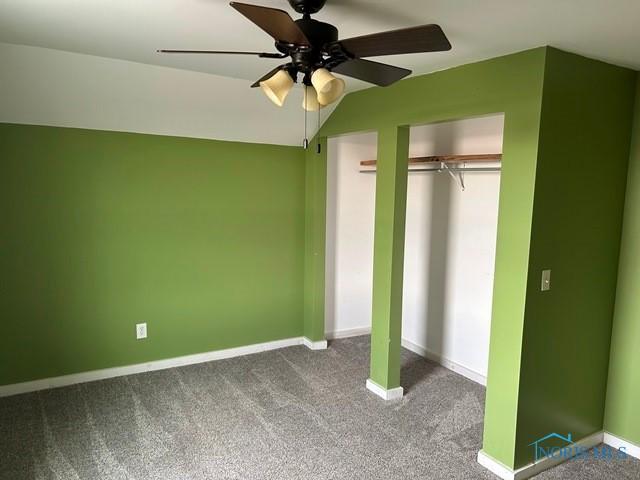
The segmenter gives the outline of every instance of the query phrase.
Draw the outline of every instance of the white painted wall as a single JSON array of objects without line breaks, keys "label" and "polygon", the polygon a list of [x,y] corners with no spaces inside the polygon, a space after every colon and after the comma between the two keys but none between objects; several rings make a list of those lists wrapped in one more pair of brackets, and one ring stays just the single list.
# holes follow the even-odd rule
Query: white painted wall
[{"label": "white painted wall", "polygon": [[373,262],[375,173],[359,173],[359,161],[377,158],[377,133],[330,138],[328,142],[327,167],[326,287],[325,321],[325,330],[333,336],[361,332],[370,328],[371,315]]},{"label": "white painted wall", "polygon": [[[0,122],[108,130],[286,145],[302,145],[304,118],[302,107],[302,90],[298,88],[291,92],[284,107],[279,108],[267,99],[259,88],[250,89],[251,82],[204,73],[42,48],[0,43]],[[316,115],[309,119],[309,131],[315,133]],[[322,111],[323,119],[327,118],[329,111]]]},{"label": "white painted wall", "polygon": [[[464,193],[446,173],[410,172],[408,185],[403,314],[403,341],[406,346],[482,382],[487,372],[500,173],[466,173]],[[326,327],[328,335],[364,331],[371,327],[371,310],[375,184],[375,174],[359,172],[360,160],[376,158],[376,134],[369,133],[329,139],[328,160],[327,262]],[[502,151],[503,115],[499,115],[411,128],[410,156],[448,154],[498,153]]]}]

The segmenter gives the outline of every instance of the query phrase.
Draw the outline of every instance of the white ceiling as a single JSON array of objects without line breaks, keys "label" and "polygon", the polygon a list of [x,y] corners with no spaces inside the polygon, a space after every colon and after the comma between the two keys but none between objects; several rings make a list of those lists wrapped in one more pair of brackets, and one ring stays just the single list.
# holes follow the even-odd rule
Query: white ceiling
[{"label": "white ceiling", "polygon": [[[398,0],[328,0],[326,7],[315,18],[338,25],[342,38],[426,23],[440,23],[453,45],[452,52],[398,56],[383,60],[424,73],[547,44],[609,62],[640,69],[640,0]],[[279,61],[246,57],[163,56],[154,51],[159,48],[226,49],[272,51],[270,38],[229,6],[224,0],[0,0],[0,42],[31,45],[216,74],[254,81]],[[248,0],[248,2],[286,9],[296,18],[285,0]],[[351,89],[363,87],[364,83],[352,81]]]}]

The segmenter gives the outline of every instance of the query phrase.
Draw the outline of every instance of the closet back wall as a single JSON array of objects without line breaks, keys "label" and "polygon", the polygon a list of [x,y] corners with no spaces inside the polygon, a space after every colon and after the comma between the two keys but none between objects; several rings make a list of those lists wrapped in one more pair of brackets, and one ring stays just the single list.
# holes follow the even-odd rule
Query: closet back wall
[{"label": "closet back wall", "polygon": [[[0,268],[0,385],[300,336],[302,331],[304,220],[304,156],[301,148],[74,129],[0,124],[0,206],[2,222]],[[148,339],[135,340],[135,324],[148,322]]]},{"label": "closet back wall", "polygon": [[[447,173],[413,172],[409,174],[405,250],[403,314],[403,343],[412,349],[450,365],[461,366],[472,379],[483,382],[487,373],[500,180],[499,172],[465,174],[465,192]],[[376,158],[376,133],[367,133],[330,138],[328,151],[326,327],[329,336],[368,331],[371,325],[375,183],[376,174],[359,172],[359,162]],[[501,153],[504,115],[496,115],[411,128],[410,155],[415,156],[458,154]]]}]

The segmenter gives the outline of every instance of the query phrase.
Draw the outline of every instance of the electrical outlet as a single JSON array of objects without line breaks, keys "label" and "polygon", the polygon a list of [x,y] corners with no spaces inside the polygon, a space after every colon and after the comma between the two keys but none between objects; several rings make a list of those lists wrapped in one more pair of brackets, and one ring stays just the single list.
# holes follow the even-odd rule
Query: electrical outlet
[{"label": "electrical outlet", "polygon": [[551,288],[551,270],[543,270],[542,272],[541,287],[541,291],[549,291]]},{"label": "electrical outlet", "polygon": [[147,338],[147,325],[146,323],[136,324],[136,337],[138,340]]}]

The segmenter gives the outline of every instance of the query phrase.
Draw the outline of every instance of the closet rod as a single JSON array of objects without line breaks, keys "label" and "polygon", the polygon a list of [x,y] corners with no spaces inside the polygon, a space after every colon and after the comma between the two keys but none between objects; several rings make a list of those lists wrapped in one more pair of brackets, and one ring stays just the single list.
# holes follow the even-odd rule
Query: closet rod
[{"label": "closet rod", "polygon": [[[468,168],[454,167],[449,167],[449,171],[456,173],[473,172],[500,172],[502,167],[472,167]],[[444,170],[441,168],[432,168],[411,168],[409,172],[441,172]],[[371,169],[369,170],[360,170],[361,173],[376,173],[377,170]]]},{"label": "closet rod", "polygon": [[[501,161],[502,157],[502,154],[472,154],[468,155],[443,155],[437,156],[415,157],[409,158],[409,165],[422,165],[432,163],[461,163],[484,162],[492,162]],[[378,161],[374,160],[365,160],[360,162],[360,167],[375,167]]]}]

